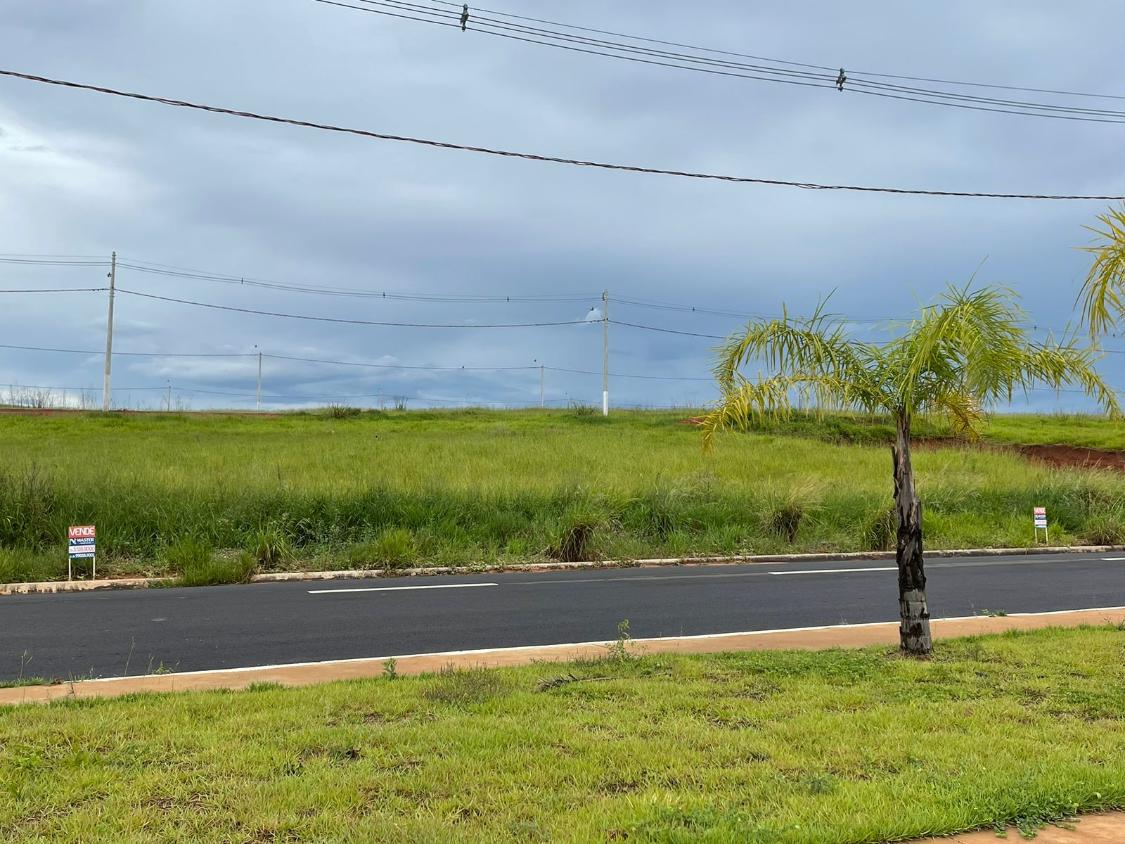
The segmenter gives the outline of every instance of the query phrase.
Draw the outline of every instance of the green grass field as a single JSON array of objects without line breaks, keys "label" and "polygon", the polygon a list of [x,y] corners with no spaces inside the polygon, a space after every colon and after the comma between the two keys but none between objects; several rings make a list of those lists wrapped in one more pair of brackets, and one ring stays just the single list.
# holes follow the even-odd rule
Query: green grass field
[{"label": "green grass field", "polygon": [[[860,844],[1016,822],[1028,830],[1071,813],[1125,807],[1125,629],[1088,627],[941,642],[932,661],[905,660],[890,650],[748,653],[685,657],[635,656],[497,671],[469,670],[420,677],[346,682],[293,690],[264,687],[245,692],[139,696],[0,708],[0,829],[10,842],[284,842],[733,842],[759,844]],[[570,673],[578,682],[543,683]]]},{"label": "green grass field", "polygon": [[[725,434],[712,455],[701,453],[699,429],[682,422],[688,413],[620,412],[608,419],[570,411],[371,412],[336,419],[331,413],[252,416],[134,414],[0,417],[0,581],[58,578],[65,570],[65,532],[68,524],[97,523],[102,574],[184,572],[193,583],[245,576],[248,553],[260,569],[368,567],[524,561],[560,556],[592,559],[824,550],[863,550],[890,547],[885,517],[892,492],[886,427],[846,417],[800,419],[751,434]],[[1125,542],[1125,483],[1119,473],[1053,469],[995,449],[919,448],[916,459],[928,547],[1023,546],[1032,543],[1031,507],[1048,506],[1056,542]],[[987,427],[986,437],[1001,442],[1067,442],[1125,448],[1125,426],[1090,417],[999,417]],[[922,427],[925,434],[949,434],[937,426]]]}]

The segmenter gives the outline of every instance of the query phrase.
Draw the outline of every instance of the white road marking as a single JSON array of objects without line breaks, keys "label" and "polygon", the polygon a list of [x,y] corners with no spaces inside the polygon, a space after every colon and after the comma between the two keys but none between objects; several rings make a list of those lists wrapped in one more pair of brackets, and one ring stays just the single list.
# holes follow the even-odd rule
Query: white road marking
[{"label": "white road marking", "polygon": [[1125,557],[1103,557],[1102,559],[1105,561],[1125,561]]},{"label": "white road marking", "polygon": [[356,593],[365,592],[376,592],[445,589],[488,587],[497,587],[498,583],[472,583],[470,584],[452,584],[417,586],[383,587],[330,589],[318,590],[308,590],[308,594]]},{"label": "white road marking", "polygon": [[818,574],[841,573],[868,572],[895,571],[898,569],[893,567],[872,567],[856,568],[834,569],[818,569],[804,570],[782,571],[773,571],[767,572],[771,575],[795,575]]}]

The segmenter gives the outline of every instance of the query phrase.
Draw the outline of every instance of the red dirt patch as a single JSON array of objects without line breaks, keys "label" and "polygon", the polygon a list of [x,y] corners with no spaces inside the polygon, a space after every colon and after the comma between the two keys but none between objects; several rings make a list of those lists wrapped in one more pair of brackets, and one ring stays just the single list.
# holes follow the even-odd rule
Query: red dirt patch
[{"label": "red dirt patch", "polygon": [[1066,445],[1023,445],[1015,447],[1017,451],[1025,457],[1042,461],[1054,466],[1063,467],[1076,467],[1090,469],[1110,469],[1125,472],[1125,452],[1104,450]]}]

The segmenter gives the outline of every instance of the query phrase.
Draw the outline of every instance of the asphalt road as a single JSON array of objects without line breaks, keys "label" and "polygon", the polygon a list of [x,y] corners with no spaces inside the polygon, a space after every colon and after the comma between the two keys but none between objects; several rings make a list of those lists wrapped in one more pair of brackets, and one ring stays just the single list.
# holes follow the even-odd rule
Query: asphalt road
[{"label": "asphalt road", "polygon": [[[896,620],[897,612],[896,578],[891,561],[836,562],[628,569],[343,581],[330,581],[0,597],[0,681],[25,676],[60,678],[138,675],[161,667],[182,671],[499,647],[606,640],[614,638],[619,620],[629,619],[633,637],[673,636]],[[1125,605],[1125,553],[1103,554],[933,559],[927,566],[931,612],[934,618],[972,615],[980,611],[1037,612]]]}]

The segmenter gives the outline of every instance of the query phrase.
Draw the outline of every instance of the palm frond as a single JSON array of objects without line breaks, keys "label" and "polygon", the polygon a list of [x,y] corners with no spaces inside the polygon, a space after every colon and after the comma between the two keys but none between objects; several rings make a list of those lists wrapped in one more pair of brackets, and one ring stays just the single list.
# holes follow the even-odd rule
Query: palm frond
[{"label": "palm frond", "polygon": [[934,393],[926,388],[926,380],[962,389],[981,402],[996,400],[1009,391],[1011,382],[1018,372],[1012,365],[1028,345],[1027,333],[1022,326],[1025,315],[1016,303],[1014,294],[1006,288],[992,287],[972,291],[967,288],[951,287],[946,293],[942,304],[924,309],[921,317],[907,334],[897,340],[907,370],[901,384],[903,405],[908,408],[932,400]]},{"label": "palm frond", "polygon": [[1112,209],[1098,218],[1105,228],[1086,227],[1100,239],[1093,245],[1081,248],[1095,256],[1078,298],[1082,309],[1082,321],[1088,327],[1091,339],[1108,332],[1125,316],[1125,204],[1119,209]]},{"label": "palm frond", "polygon": [[744,430],[754,423],[770,415],[780,418],[787,418],[792,412],[790,393],[792,382],[789,376],[775,376],[754,382],[739,378],[736,386],[733,378],[730,387],[724,389],[723,397],[715,407],[703,417],[701,424],[704,450],[711,450],[716,434],[725,430]]},{"label": "palm frond", "polygon": [[936,392],[920,409],[927,412],[934,413],[950,421],[956,433],[975,440],[980,436],[980,424],[983,418],[983,412],[979,402],[976,398],[964,390],[952,389]]},{"label": "palm frond", "polygon": [[1106,383],[1094,367],[1099,356],[1095,349],[1079,348],[1074,340],[1061,344],[1055,343],[1031,344],[1018,364],[1022,370],[1019,385],[1026,389],[1039,382],[1057,390],[1067,387],[1078,387],[1097,402],[1110,417],[1116,419],[1121,418],[1122,410],[1115,390]]},{"label": "palm frond", "polygon": [[748,324],[742,333],[733,335],[719,350],[719,356],[713,373],[721,388],[728,389],[736,385],[736,373],[751,360],[758,359],[778,373],[826,373],[838,371],[854,362],[854,355],[840,319],[826,313],[822,302],[809,318],[791,318],[786,308],[781,318],[767,321],[755,321]]},{"label": "palm frond", "polygon": [[724,391],[723,396],[714,408],[702,418],[703,441],[705,450],[711,450],[716,433],[726,430],[744,430],[767,418],[787,419],[793,414],[793,395],[814,398],[817,409],[853,407],[859,406],[852,398],[851,383],[834,376],[806,374],[784,374],[752,381],[737,376],[733,387]]}]

